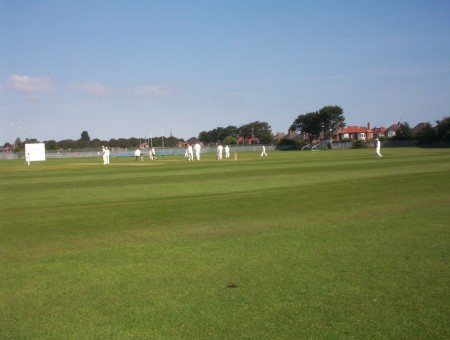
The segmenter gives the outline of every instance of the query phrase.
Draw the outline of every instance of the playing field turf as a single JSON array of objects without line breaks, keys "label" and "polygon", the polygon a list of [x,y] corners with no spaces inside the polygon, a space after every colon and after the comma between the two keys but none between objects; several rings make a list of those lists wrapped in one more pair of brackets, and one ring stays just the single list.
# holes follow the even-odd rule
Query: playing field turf
[{"label": "playing field turf", "polygon": [[239,153],[236,159],[216,161],[213,154],[204,154],[200,162],[189,162],[182,156],[166,156],[154,161],[135,162],[133,157],[112,158],[109,166],[103,166],[101,158],[51,159],[26,166],[23,160],[0,161],[0,339],[345,339],[450,339],[450,149],[385,148],[382,159],[376,159],[374,149],[279,152],[270,152],[266,159],[253,152]]}]

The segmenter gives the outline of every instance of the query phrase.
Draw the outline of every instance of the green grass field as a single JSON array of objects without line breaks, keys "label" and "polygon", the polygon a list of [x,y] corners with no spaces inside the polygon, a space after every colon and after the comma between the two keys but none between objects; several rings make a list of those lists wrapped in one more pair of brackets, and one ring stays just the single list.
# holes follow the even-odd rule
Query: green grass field
[{"label": "green grass field", "polygon": [[238,154],[238,159],[215,161],[212,154],[205,154],[200,162],[187,162],[183,156],[162,157],[157,161],[134,162],[134,158],[112,158],[109,166],[101,165],[101,158],[51,159],[26,166],[23,161],[0,161],[0,339],[7,339],[317,339],[361,338],[394,339],[450,339],[450,149],[382,149],[384,158],[376,159],[374,149],[289,152],[272,152],[264,159],[251,152]]}]

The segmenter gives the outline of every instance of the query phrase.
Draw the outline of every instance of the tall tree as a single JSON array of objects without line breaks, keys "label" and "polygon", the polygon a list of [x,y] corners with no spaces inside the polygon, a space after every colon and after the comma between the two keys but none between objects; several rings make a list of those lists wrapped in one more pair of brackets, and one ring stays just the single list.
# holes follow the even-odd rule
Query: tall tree
[{"label": "tall tree", "polygon": [[291,130],[301,131],[307,133],[308,133],[310,141],[311,140],[323,133],[325,138],[331,138],[335,130],[340,126],[345,126],[345,120],[342,107],[336,106],[326,106],[318,111],[304,114],[297,117],[291,126]]},{"label": "tall tree", "polygon": [[237,139],[234,137],[230,135],[231,136],[227,136],[224,140],[223,143],[227,145],[235,145],[237,143]]},{"label": "tall tree", "polygon": [[17,137],[15,140],[14,144],[14,148],[17,150],[21,150],[23,147],[22,142],[20,138],[21,137]]},{"label": "tall tree", "polygon": [[243,125],[238,129],[240,136],[246,139],[250,139],[253,137],[257,139],[259,143],[267,144],[272,142],[273,136],[270,125],[266,122],[255,121],[251,123]]},{"label": "tall tree", "polygon": [[260,143],[267,144],[271,143],[273,139],[273,135],[272,132],[271,127],[267,122],[263,122],[257,121],[253,123],[252,122],[253,128],[253,133]]},{"label": "tall tree", "polygon": [[198,138],[201,142],[205,144],[209,144],[212,143],[213,139],[212,137],[211,139],[211,135],[210,133],[206,131],[201,131],[198,137]]},{"label": "tall tree", "polygon": [[321,125],[321,121],[320,117],[319,112],[311,112],[298,116],[294,121],[291,127],[291,130],[302,131],[300,132],[308,133],[310,142],[315,138],[313,137],[319,135],[322,128]]},{"label": "tall tree", "polygon": [[444,119],[440,121],[436,121],[437,125],[436,127],[437,133],[437,135],[440,140],[449,141],[450,141],[450,117],[445,117]]},{"label": "tall tree", "polygon": [[319,110],[319,117],[322,131],[328,139],[331,139],[335,130],[340,126],[345,126],[345,119],[343,113],[344,113],[342,108],[338,106],[326,106]]},{"label": "tall tree", "polygon": [[88,132],[87,131],[83,131],[81,134],[81,136],[80,141],[84,142],[88,142],[90,141],[90,137]]},{"label": "tall tree", "polygon": [[50,141],[46,141],[45,144],[46,148],[50,150],[57,150],[58,146],[58,143],[54,140],[48,140]]},{"label": "tall tree", "polygon": [[417,137],[419,144],[429,144],[437,141],[438,137],[437,138],[436,128],[432,127],[432,125],[428,122],[427,122],[422,130],[418,132],[416,137]]},{"label": "tall tree", "polygon": [[399,129],[397,130],[396,134],[393,138],[393,139],[398,140],[405,140],[412,139],[412,130],[407,122],[402,122],[404,123],[400,123]]}]

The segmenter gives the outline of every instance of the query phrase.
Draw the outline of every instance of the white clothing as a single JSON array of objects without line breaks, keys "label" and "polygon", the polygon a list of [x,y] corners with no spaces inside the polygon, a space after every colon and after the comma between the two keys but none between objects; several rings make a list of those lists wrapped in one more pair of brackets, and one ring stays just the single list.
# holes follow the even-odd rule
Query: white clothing
[{"label": "white clothing", "polygon": [[226,145],[225,148],[225,157],[228,159],[230,156],[230,149],[228,145]]},{"label": "white clothing", "polygon": [[109,160],[110,158],[110,149],[109,151],[108,147],[106,147],[104,153],[104,164],[110,164]]},{"label": "white clothing", "polygon": [[194,147],[196,158],[199,162],[200,158],[200,153],[201,147],[199,143],[196,143]]},{"label": "white clothing", "polygon": [[106,164],[106,149],[103,145],[102,147],[102,152],[103,164]]},{"label": "white clothing", "polygon": [[381,148],[381,144],[379,140],[377,140],[376,143],[376,154],[378,158],[381,158],[382,156],[380,152]]},{"label": "white clothing", "polygon": [[223,151],[223,147],[220,143],[217,147],[217,159],[221,160],[222,158]]},{"label": "white clothing", "polygon": [[262,146],[262,150],[261,157],[263,157],[265,155],[267,158],[267,154],[265,150],[265,146]]},{"label": "white clothing", "polygon": [[141,154],[141,153],[140,149],[136,149],[135,154],[135,161],[136,161],[140,158]]},{"label": "white clothing", "polygon": [[187,149],[188,159],[189,161],[193,161],[194,157],[193,154],[193,150],[192,145],[189,145]]}]

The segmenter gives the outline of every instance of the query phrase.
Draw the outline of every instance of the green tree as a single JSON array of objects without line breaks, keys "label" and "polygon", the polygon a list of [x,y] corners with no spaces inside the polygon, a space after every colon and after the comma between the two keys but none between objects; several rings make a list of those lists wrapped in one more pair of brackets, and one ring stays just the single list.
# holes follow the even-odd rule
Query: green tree
[{"label": "green tree", "polygon": [[440,121],[436,121],[437,124],[436,129],[436,133],[438,138],[443,141],[450,141],[450,117],[445,117],[444,119]]},{"label": "green tree", "polygon": [[140,140],[138,138],[132,137],[128,139],[128,143],[129,147],[133,148],[137,148],[140,147],[140,143],[139,145]]},{"label": "green tree", "polygon": [[69,140],[62,140],[58,142],[58,148],[66,150],[71,149],[76,149],[78,146],[77,142],[73,140],[67,139]]},{"label": "green tree", "polygon": [[108,146],[108,144],[107,143],[103,143],[103,142],[96,138],[96,139],[91,140],[89,144],[89,146],[93,149],[100,149],[102,145],[103,146]]},{"label": "green tree", "polygon": [[54,140],[50,140],[45,142],[46,149],[51,150],[57,150],[58,148],[58,143]]},{"label": "green tree", "polygon": [[111,139],[107,142],[108,146],[112,148],[116,148],[119,147],[119,143],[118,143],[117,139],[111,138],[113,139]]},{"label": "green tree", "polygon": [[258,139],[259,143],[267,144],[271,144],[273,140],[273,136],[272,132],[271,127],[267,122],[263,122],[257,121],[251,124],[253,124],[253,132],[254,136]]},{"label": "green tree", "polygon": [[432,127],[430,123],[425,123],[425,127],[419,132],[417,133],[417,137],[419,144],[428,144],[436,142],[438,138],[437,139],[436,128]]},{"label": "green tree", "polygon": [[35,138],[26,138],[24,142],[22,143],[24,144],[39,143],[39,141]]},{"label": "green tree", "polygon": [[245,124],[241,126],[238,129],[239,136],[245,139],[251,139],[253,136],[253,132],[251,124]]},{"label": "green tree", "polygon": [[235,126],[229,126],[225,128],[225,133],[226,137],[231,136],[235,138],[238,138],[239,134],[238,133],[238,128]]},{"label": "green tree", "polygon": [[412,134],[412,130],[407,122],[403,122],[405,123],[400,123],[399,129],[397,130],[396,135],[392,138],[395,140],[408,140],[413,138]]},{"label": "green tree", "polygon": [[319,110],[319,117],[320,123],[322,130],[327,138],[327,139],[331,139],[335,130],[340,126],[345,126],[345,119],[343,114],[344,112],[342,108],[338,106],[326,106]]},{"label": "green tree", "polygon": [[300,132],[308,133],[310,142],[314,139],[314,137],[319,135],[322,129],[321,119],[318,111],[314,112],[311,112],[298,116],[294,121],[291,127],[291,130],[302,131]]},{"label": "green tree", "polygon": [[117,141],[117,147],[124,149],[131,147],[129,142],[128,139],[123,138],[119,138]]},{"label": "green tree", "polygon": [[174,147],[178,145],[178,139],[175,137],[171,136],[167,138],[166,138],[164,142],[165,146],[170,147]]},{"label": "green tree", "polygon": [[91,141],[90,140],[90,137],[88,132],[87,131],[83,131],[81,134],[81,136],[80,141],[87,142]]},{"label": "green tree", "polygon": [[208,131],[203,131],[199,133],[198,139],[205,144],[207,144],[224,143],[225,138],[229,136],[236,138],[239,136],[239,131],[237,127],[235,126],[229,126],[224,128],[222,127],[218,127],[212,130]]},{"label": "green tree", "polygon": [[15,139],[14,145],[14,149],[18,151],[23,149],[23,144],[20,138],[21,137],[19,137]]},{"label": "green tree", "polygon": [[315,112],[311,112],[298,116],[294,121],[290,129],[303,132],[308,133],[310,141],[319,136],[322,132],[326,138],[331,139],[334,131],[340,126],[345,126],[345,120],[342,107],[337,106],[326,106]]},{"label": "green tree", "polygon": [[236,138],[233,136],[227,136],[223,141],[224,144],[227,145],[235,145],[237,142],[237,138]]},{"label": "green tree", "polygon": [[243,138],[248,140],[252,138],[252,137],[256,138],[259,143],[267,144],[271,143],[273,139],[273,135],[271,130],[271,126],[266,122],[255,121],[251,123],[243,125],[238,128],[239,136],[243,137]]}]

